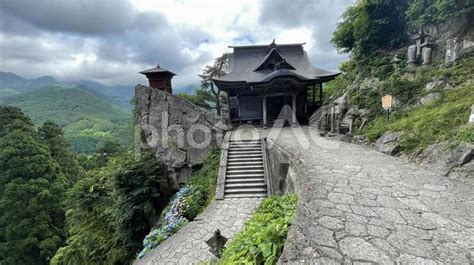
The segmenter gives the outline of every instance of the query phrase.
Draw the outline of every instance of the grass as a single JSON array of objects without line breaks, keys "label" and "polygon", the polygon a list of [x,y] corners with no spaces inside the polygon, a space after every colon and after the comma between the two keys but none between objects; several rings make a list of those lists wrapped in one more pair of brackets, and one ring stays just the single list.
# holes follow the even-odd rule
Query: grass
[{"label": "grass", "polygon": [[287,194],[282,196],[273,196],[264,200],[251,219],[246,223],[243,231],[236,235],[234,239],[230,242],[225,250],[219,263],[222,264],[276,264],[283,250],[284,243],[286,239],[288,231],[291,225],[297,204],[297,197],[293,194]]},{"label": "grass", "polygon": [[406,111],[398,117],[395,114],[393,119],[387,120],[382,117],[378,118],[366,128],[358,132],[367,136],[369,140],[374,141],[384,133],[388,131],[402,131],[401,148],[407,151],[411,151],[425,147],[432,144],[444,141],[454,141],[454,143],[465,142],[469,142],[474,143],[474,126],[467,124],[474,100],[474,84],[471,83],[462,88],[446,91],[439,100],[436,100],[427,105],[422,106]]}]

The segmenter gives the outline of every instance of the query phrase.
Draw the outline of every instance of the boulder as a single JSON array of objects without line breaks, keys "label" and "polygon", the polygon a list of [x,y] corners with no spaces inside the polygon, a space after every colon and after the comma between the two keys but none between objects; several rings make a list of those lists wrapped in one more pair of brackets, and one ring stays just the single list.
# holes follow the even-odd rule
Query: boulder
[{"label": "boulder", "polygon": [[454,149],[450,148],[448,143],[442,143],[440,144],[434,144],[429,146],[419,153],[415,159],[415,161],[432,170],[438,171],[452,178],[461,179],[474,176],[474,162],[472,158],[474,157],[474,144],[466,143],[461,144]]},{"label": "boulder", "polygon": [[398,154],[400,150],[400,146],[399,141],[400,141],[401,133],[399,132],[386,132],[383,136],[378,139],[377,140],[375,144],[375,149],[379,151],[390,155],[394,155]]},{"label": "boulder", "polygon": [[446,81],[442,80],[435,80],[430,82],[429,82],[426,84],[424,89],[427,91],[430,91],[447,85]]},{"label": "boulder", "polygon": [[135,89],[136,104],[135,108],[136,122],[135,150],[138,152],[143,149],[150,149],[158,160],[165,164],[171,189],[178,189],[180,184],[185,183],[192,174],[193,168],[202,164],[215,146],[220,145],[224,134],[230,127],[226,125],[225,120],[217,115],[186,100],[157,89],[141,85],[137,85]]},{"label": "boulder", "polygon": [[352,139],[352,143],[358,144],[360,145],[364,145],[368,143],[368,140],[366,136],[364,135],[355,135]]},{"label": "boulder", "polygon": [[364,78],[360,84],[360,89],[363,90],[375,90],[380,83],[381,82],[379,78]]},{"label": "boulder", "polygon": [[441,98],[441,94],[439,92],[435,92],[426,95],[421,98],[418,103],[420,105],[424,105],[428,104],[433,101],[438,99]]}]

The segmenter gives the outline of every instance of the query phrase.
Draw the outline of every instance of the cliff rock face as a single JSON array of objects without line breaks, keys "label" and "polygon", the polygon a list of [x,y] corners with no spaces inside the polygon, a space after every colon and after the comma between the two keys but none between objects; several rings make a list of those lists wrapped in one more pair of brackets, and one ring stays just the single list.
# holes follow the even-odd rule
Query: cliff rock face
[{"label": "cliff rock face", "polygon": [[160,90],[141,85],[137,85],[135,89],[136,104],[135,109],[135,150],[151,149],[157,159],[164,163],[167,169],[169,185],[171,189],[178,189],[179,185],[186,182],[192,174],[193,168],[202,164],[214,146],[220,145],[224,134],[227,129],[224,119],[209,111],[197,106],[186,100]]}]

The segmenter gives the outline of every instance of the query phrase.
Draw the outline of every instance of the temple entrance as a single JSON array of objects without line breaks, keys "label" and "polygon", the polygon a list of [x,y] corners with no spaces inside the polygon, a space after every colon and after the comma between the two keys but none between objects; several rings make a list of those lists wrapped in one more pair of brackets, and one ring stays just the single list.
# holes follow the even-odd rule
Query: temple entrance
[{"label": "temple entrance", "polygon": [[[291,109],[292,103],[292,98],[294,98],[290,95],[283,95],[281,96],[268,96],[266,100],[267,100],[266,109],[267,107],[267,118],[270,124],[271,124],[278,118],[286,120],[287,122],[292,120],[292,113]],[[285,105],[289,106],[285,108],[284,107]]]}]

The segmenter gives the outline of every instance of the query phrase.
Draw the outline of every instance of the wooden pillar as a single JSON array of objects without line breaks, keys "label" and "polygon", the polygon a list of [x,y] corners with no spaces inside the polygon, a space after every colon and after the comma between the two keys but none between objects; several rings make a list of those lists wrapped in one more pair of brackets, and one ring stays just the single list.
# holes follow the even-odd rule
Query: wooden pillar
[{"label": "wooden pillar", "polygon": [[316,88],[315,90],[316,86],[317,85],[313,85],[312,88],[312,102],[314,107],[315,103],[315,98],[316,94],[315,96],[316,92]]},{"label": "wooden pillar", "polygon": [[319,93],[320,101],[320,105],[323,105],[323,84],[321,83],[319,83]]},{"label": "wooden pillar", "polygon": [[266,128],[267,124],[267,112],[266,95],[264,95],[263,98],[263,127]]},{"label": "wooden pillar", "polygon": [[296,95],[294,94],[292,98],[292,125],[296,125]]}]

